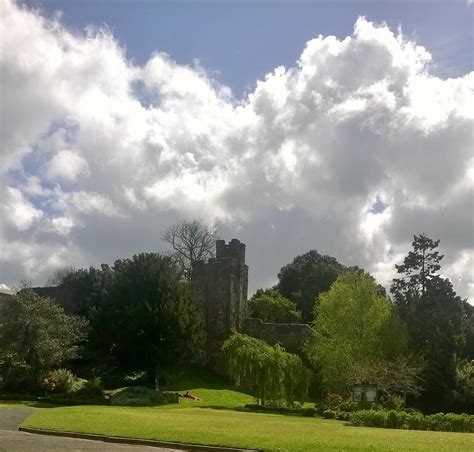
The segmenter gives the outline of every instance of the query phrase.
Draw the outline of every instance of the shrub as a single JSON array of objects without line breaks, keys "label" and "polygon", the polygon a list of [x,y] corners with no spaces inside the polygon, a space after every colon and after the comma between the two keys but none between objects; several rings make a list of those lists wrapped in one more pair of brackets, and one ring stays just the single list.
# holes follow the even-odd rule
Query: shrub
[{"label": "shrub", "polygon": [[465,414],[439,413],[425,416],[420,413],[403,411],[389,410],[383,410],[379,411],[371,410],[362,410],[351,414],[349,419],[351,424],[357,426],[392,428],[400,429],[401,428],[418,430],[444,431],[474,433],[474,416]]},{"label": "shrub", "polygon": [[337,420],[348,421],[350,417],[350,413],[345,411],[337,410],[335,413],[335,417]]},{"label": "shrub", "polygon": [[155,391],[147,387],[141,386],[135,386],[122,389],[115,393],[111,398],[111,404],[118,406],[150,406],[174,403],[179,403],[179,400],[176,394],[167,392]]},{"label": "shrub", "polygon": [[48,392],[52,392],[62,394],[67,394],[71,392],[74,385],[75,377],[71,371],[67,369],[58,369],[51,371],[42,379],[41,384],[42,388]]},{"label": "shrub", "polygon": [[81,398],[88,398],[103,397],[103,385],[101,379],[97,377],[87,380],[81,380],[80,382],[81,384],[74,393],[75,396]]},{"label": "shrub", "polygon": [[348,401],[344,401],[346,402],[342,402],[338,407],[338,410],[349,413],[356,411],[358,408],[357,402]]},{"label": "shrub", "polygon": [[404,409],[405,405],[405,399],[399,395],[397,394],[390,394],[384,401],[384,406],[389,409],[399,410],[399,411]]},{"label": "shrub", "polygon": [[245,409],[250,411],[265,412],[287,414],[291,414],[298,415],[306,417],[313,417],[317,414],[315,408],[292,407],[271,405],[250,404],[246,404],[244,407]]},{"label": "shrub", "polygon": [[333,410],[328,409],[324,410],[322,414],[325,419],[335,419],[336,417],[336,412]]},{"label": "shrub", "polygon": [[329,393],[326,398],[325,402],[327,407],[331,410],[335,410],[339,408],[339,407],[343,402],[343,398],[340,394],[334,393]]}]

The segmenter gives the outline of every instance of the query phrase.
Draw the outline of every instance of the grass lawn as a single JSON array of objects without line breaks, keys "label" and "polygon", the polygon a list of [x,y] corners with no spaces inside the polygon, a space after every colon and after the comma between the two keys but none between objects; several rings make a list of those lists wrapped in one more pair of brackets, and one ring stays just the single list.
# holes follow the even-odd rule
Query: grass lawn
[{"label": "grass lawn", "polygon": [[349,450],[378,450],[415,451],[437,450],[474,451],[474,434],[413,431],[350,427],[339,421],[313,418],[242,412],[227,410],[217,410],[210,408],[183,405],[179,407],[131,407],[85,406],[46,408],[38,411],[26,419],[22,426],[57,430],[81,432],[172,441],[254,448],[285,451]]},{"label": "grass lawn", "polygon": [[234,409],[255,401],[253,397],[235,390],[224,381],[205,375],[194,374],[191,378],[185,375],[175,380],[174,386],[164,389],[182,392],[187,390],[203,399],[199,402],[182,399],[180,404],[155,407],[81,406],[46,408],[38,411],[27,418],[22,425],[28,427],[150,439],[262,449],[270,451],[317,451],[334,450],[354,451],[361,450],[384,451],[474,451],[474,434],[413,431],[350,427],[339,421],[272,414],[237,411]]}]

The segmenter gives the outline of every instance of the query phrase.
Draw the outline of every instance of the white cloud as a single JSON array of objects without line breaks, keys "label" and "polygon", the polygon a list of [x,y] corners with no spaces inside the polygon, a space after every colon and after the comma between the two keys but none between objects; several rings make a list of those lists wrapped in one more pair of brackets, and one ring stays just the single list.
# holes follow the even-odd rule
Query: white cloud
[{"label": "white cloud", "polygon": [[26,231],[38,220],[43,216],[43,212],[35,207],[26,199],[21,191],[12,187],[6,187],[0,210],[2,214],[4,225],[8,225],[12,226],[19,231]]},{"label": "white cloud", "polygon": [[[109,32],[91,29],[85,34],[73,34],[56,21],[46,20],[33,11],[4,0],[0,22],[5,39],[0,40],[0,67],[5,96],[1,98],[2,120],[1,190],[8,194],[0,200],[4,224],[1,271],[10,285],[27,276],[42,284],[56,264],[92,265],[140,251],[160,249],[161,228],[183,216],[221,221],[222,234],[236,234],[247,243],[252,288],[268,282],[295,255],[313,248],[335,256],[344,263],[362,265],[388,284],[395,264],[408,249],[414,233],[426,232],[440,239],[446,261],[445,270],[462,294],[474,296],[474,278],[471,271],[473,247],[472,192],[474,73],[455,79],[441,79],[429,74],[430,52],[400,34],[360,17],[352,35],[341,40],[329,35],[308,41],[294,67],[279,67],[265,77],[245,99],[235,99],[229,88],[212,79],[198,61],[189,66],[180,65],[158,50],[142,67],[132,64]],[[371,206],[379,195],[387,208],[375,214]]]},{"label": "white cloud", "polygon": [[80,175],[85,176],[89,175],[89,168],[86,160],[76,152],[69,150],[62,150],[51,159],[47,165],[46,175],[48,179],[53,180],[61,179],[65,181],[74,182]]}]

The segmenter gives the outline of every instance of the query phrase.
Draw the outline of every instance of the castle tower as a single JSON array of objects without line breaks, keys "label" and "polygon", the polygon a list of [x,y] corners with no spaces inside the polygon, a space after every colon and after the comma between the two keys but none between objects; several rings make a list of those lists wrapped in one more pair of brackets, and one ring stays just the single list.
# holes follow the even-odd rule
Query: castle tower
[{"label": "castle tower", "polygon": [[236,239],[232,239],[227,245],[224,240],[216,240],[216,257],[211,259],[206,263],[202,261],[195,262],[193,266],[192,282],[193,290],[199,302],[204,320],[204,326],[207,333],[206,358],[208,366],[217,370],[222,369],[221,348],[223,343],[228,337],[232,329],[240,330],[246,311],[246,306],[248,287],[248,267],[245,263],[245,245]]}]

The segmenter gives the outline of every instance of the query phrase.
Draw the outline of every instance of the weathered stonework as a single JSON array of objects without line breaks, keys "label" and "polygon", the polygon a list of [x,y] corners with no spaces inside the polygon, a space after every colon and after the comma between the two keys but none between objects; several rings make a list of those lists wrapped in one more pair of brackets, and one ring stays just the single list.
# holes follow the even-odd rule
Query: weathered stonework
[{"label": "weathered stonework", "polygon": [[206,361],[211,368],[218,369],[222,367],[221,352],[222,344],[228,337],[232,329],[240,330],[246,313],[246,306],[248,287],[248,267],[245,263],[245,245],[236,239],[232,239],[227,245],[224,240],[216,240],[216,257],[209,259],[208,263],[201,261],[195,262],[193,266],[192,286],[202,311],[204,322],[204,327],[207,333],[206,352]]},{"label": "weathered stonework", "polygon": [[261,339],[272,345],[279,343],[289,352],[299,354],[304,343],[309,337],[313,329],[309,325],[305,324],[268,323],[263,322],[261,319],[255,318],[245,318],[240,332],[256,338]]}]

